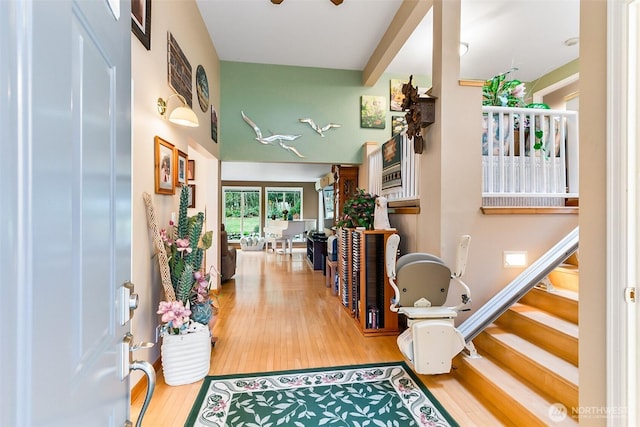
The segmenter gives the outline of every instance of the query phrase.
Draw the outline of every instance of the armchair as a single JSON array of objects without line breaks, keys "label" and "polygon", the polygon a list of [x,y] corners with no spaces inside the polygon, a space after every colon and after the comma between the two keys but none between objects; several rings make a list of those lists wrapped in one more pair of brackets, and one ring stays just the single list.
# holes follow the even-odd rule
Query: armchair
[{"label": "armchair", "polygon": [[221,261],[220,265],[222,278],[221,279],[223,282],[229,280],[234,276],[236,269],[236,249],[229,246],[227,233],[225,230],[224,224],[221,224],[221,231],[220,235],[221,243]]}]

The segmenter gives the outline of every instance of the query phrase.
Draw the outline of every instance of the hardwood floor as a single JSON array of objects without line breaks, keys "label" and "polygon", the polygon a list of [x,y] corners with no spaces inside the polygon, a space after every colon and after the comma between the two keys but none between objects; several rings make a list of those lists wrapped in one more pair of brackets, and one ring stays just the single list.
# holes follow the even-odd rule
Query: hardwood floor
[{"label": "hardwood floor", "polygon": [[[210,375],[273,371],[303,368],[322,367],[404,360],[396,345],[396,336],[376,337],[363,337],[354,321],[327,287],[322,271],[313,271],[305,259],[306,249],[295,248],[293,255],[283,255],[264,252],[238,252],[237,271],[234,279],[225,283],[219,293],[221,308],[213,331],[218,340],[212,351]],[[427,387],[461,426],[496,426],[509,424],[493,415],[450,374],[433,376],[420,376]],[[144,419],[144,427],[183,426],[203,381],[183,386],[166,386],[159,368],[156,389]],[[144,389],[132,397],[131,415],[133,422],[137,419],[144,397]]]}]

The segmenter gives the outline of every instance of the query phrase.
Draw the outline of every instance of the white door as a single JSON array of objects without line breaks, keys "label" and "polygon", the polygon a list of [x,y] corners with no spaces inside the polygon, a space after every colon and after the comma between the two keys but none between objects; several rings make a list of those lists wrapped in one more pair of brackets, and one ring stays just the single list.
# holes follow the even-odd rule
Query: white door
[{"label": "white door", "polygon": [[0,173],[0,279],[2,284],[0,308],[0,426],[124,426],[129,414],[129,379],[121,373],[122,341],[131,323],[122,324],[119,314],[124,305],[118,299],[122,286],[130,277],[131,191],[130,108],[130,0],[105,0],[5,0],[0,2]]},{"label": "white door", "polygon": [[639,403],[640,373],[638,362],[640,355],[640,313],[638,309],[640,284],[640,208],[638,191],[640,187],[640,152],[638,141],[640,134],[640,124],[637,119],[640,111],[640,24],[640,0],[608,2],[608,77],[607,81],[608,103],[608,130],[607,171],[608,191],[607,230],[607,277],[607,409],[611,415],[607,420],[609,426],[637,426],[640,421]]}]

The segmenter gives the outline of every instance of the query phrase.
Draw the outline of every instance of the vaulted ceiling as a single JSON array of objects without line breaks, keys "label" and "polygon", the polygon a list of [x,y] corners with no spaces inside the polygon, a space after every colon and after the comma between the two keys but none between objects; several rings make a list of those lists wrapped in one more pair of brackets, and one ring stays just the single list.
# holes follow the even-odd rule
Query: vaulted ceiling
[{"label": "vaulted ceiling", "polygon": [[[363,70],[363,82],[372,84],[385,72],[411,75],[431,75],[432,31],[433,15],[430,0],[345,0],[338,6],[327,0],[283,0],[279,5],[267,0],[196,0],[215,47],[221,60],[258,63],[354,70]],[[579,29],[579,0],[461,0],[461,41],[468,44],[469,50],[461,59],[461,78],[484,80],[513,68],[518,68],[511,76],[524,81],[533,80],[577,58]]]}]

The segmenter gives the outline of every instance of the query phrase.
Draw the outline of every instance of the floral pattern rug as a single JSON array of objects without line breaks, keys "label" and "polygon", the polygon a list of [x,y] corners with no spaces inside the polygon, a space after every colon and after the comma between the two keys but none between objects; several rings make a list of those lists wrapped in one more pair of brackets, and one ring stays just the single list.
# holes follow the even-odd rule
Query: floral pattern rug
[{"label": "floral pattern rug", "polygon": [[185,425],[189,427],[248,427],[293,426],[297,427],[320,426],[426,426],[441,427],[458,425],[404,362],[377,364],[249,374],[206,377]]}]

